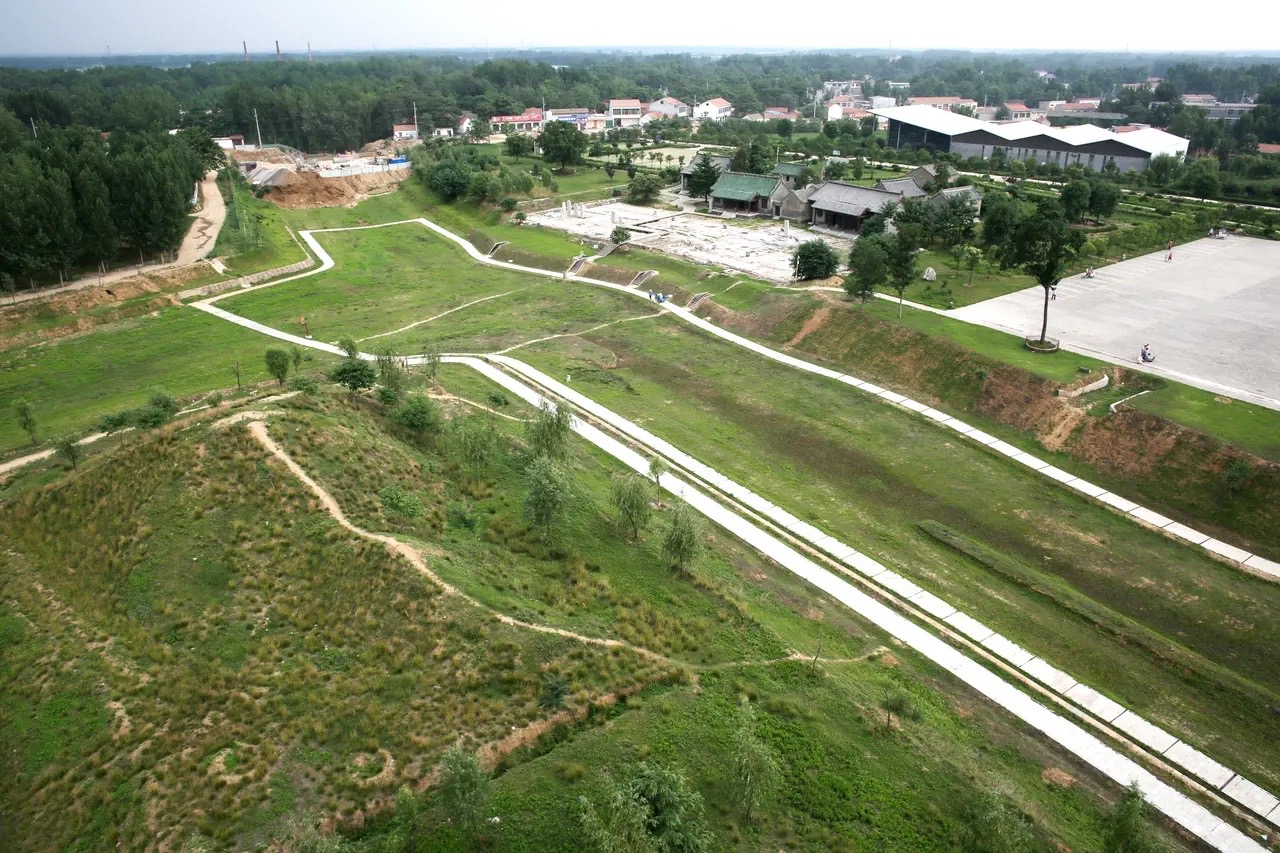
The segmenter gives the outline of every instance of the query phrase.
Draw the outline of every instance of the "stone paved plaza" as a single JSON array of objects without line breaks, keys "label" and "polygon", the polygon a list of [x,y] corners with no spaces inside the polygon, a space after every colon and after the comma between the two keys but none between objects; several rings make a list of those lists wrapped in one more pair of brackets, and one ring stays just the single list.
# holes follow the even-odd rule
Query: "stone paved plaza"
[{"label": "stone paved plaza", "polygon": [[[1163,252],[1131,259],[1097,270],[1094,280],[1076,276],[1061,282],[1056,300],[1050,303],[1049,336],[1060,339],[1065,349],[1136,367],[1141,345],[1149,342],[1158,360],[1148,370],[1229,396],[1280,409],[1280,242],[1233,236],[1222,240],[1206,239],[1175,247],[1173,261],[1166,261]],[[1021,335],[1039,332],[1043,299],[1042,288],[1036,287],[948,312],[950,316]]]}]

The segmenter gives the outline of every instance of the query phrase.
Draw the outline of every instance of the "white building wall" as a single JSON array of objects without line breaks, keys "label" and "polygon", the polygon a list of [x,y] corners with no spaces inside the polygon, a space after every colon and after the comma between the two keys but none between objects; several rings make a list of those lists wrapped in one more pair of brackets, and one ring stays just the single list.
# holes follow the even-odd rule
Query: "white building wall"
[{"label": "white building wall", "polygon": [[[1063,151],[1058,152],[1042,149],[1023,148],[1015,144],[997,147],[1005,148],[1007,159],[1024,161],[1033,157],[1039,163],[1053,162],[1063,167],[1077,164],[1096,171],[1102,171],[1108,159],[1114,159],[1117,168],[1123,173],[1133,170],[1139,172],[1146,171],[1150,157],[1142,156],[1108,158],[1100,154],[1094,155],[1091,163],[1089,154]],[[971,143],[953,142],[950,147],[951,152],[963,158],[976,157],[986,159],[991,157],[996,146]]]}]

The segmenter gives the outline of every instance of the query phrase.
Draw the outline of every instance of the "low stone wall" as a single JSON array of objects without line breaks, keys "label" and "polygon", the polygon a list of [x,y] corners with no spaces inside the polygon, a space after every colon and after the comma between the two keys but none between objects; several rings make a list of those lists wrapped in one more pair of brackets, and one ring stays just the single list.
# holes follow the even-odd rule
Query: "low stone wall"
[{"label": "low stone wall", "polygon": [[303,271],[312,267],[315,263],[314,259],[309,256],[303,260],[293,264],[240,277],[210,284],[201,287],[179,292],[176,297],[181,301],[194,298],[212,296],[229,290],[246,287],[281,276]]},{"label": "low stone wall", "polygon": [[1058,396],[1070,398],[1075,398],[1091,392],[1105,388],[1109,385],[1110,379],[1109,375],[1104,373],[1101,378],[1091,381],[1086,384],[1079,386],[1067,386],[1058,390]]}]

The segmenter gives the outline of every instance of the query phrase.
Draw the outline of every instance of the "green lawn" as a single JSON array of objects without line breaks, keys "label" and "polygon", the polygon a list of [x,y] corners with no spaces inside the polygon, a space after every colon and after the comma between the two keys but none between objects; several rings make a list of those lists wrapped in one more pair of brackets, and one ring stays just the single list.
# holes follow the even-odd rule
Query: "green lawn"
[{"label": "green lawn", "polygon": [[[481,266],[456,245],[415,223],[379,229],[318,235],[337,263],[335,270],[222,300],[219,307],[277,328],[297,330],[304,315],[314,338],[330,341],[352,336],[368,351],[388,344],[403,352],[419,352],[428,337],[446,349],[469,351],[500,349],[538,337],[574,331],[644,312],[639,301],[597,288]],[[455,312],[430,323],[422,322],[448,311]],[[410,324],[421,324],[392,335]]]},{"label": "green lawn", "polygon": [[[88,334],[0,353],[0,400],[28,399],[35,409],[41,437],[46,438],[63,433],[91,431],[101,415],[141,404],[157,386],[178,397],[235,387],[234,363],[241,362],[242,382],[249,383],[268,379],[262,353],[271,342],[267,337],[187,307],[165,307],[157,315],[119,322]],[[7,408],[0,417],[0,450],[15,450],[29,443]],[[317,354],[318,364],[326,358]]]},{"label": "green lawn", "polygon": [[[1280,667],[1262,663],[1266,646],[1280,638],[1280,590],[1115,515],[1009,462],[963,442],[946,440],[932,424],[830,382],[759,359],[668,320],[614,326],[581,340],[550,341],[521,350],[521,356],[555,375],[572,374],[582,390],[774,501],[953,601],[987,624],[1233,765],[1274,782],[1280,747],[1273,753],[1267,705],[1278,695]],[[1029,577],[1043,581],[1050,593],[1031,592],[1022,581],[1000,576],[920,535],[916,524],[935,519],[1015,558]],[[1187,652],[1182,664],[1109,634],[1110,620],[1139,627]],[[1090,601],[1107,616],[1102,625],[1055,601],[1054,584]],[[589,369],[617,363],[602,382]]]},{"label": "green lawn", "polygon": [[[1035,280],[1028,275],[1002,270],[984,260],[974,271],[972,277],[966,268],[956,269],[954,261],[949,253],[939,250],[926,250],[917,257],[917,268],[923,274],[924,269],[932,267],[938,275],[933,283],[918,279],[904,293],[904,299],[939,308],[961,307],[1035,286]],[[896,292],[885,288],[884,292],[897,296]]]}]

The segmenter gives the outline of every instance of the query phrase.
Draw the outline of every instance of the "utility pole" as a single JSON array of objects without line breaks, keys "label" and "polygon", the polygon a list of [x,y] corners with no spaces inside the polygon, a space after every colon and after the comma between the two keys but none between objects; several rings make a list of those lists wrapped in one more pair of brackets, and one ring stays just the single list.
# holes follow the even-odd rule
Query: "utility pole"
[{"label": "utility pole", "polygon": [[29,119],[33,135],[33,138],[38,138],[38,133],[34,122],[34,118],[30,117]]},{"label": "utility pole", "polygon": [[414,125],[415,131],[415,135],[419,135],[419,139],[420,137],[418,125],[418,114],[416,106],[416,101],[414,101],[413,104]]},{"label": "utility pole", "polygon": [[255,125],[257,131],[258,149],[262,150],[262,140],[260,126],[258,118],[258,113],[255,106],[253,110]]}]

